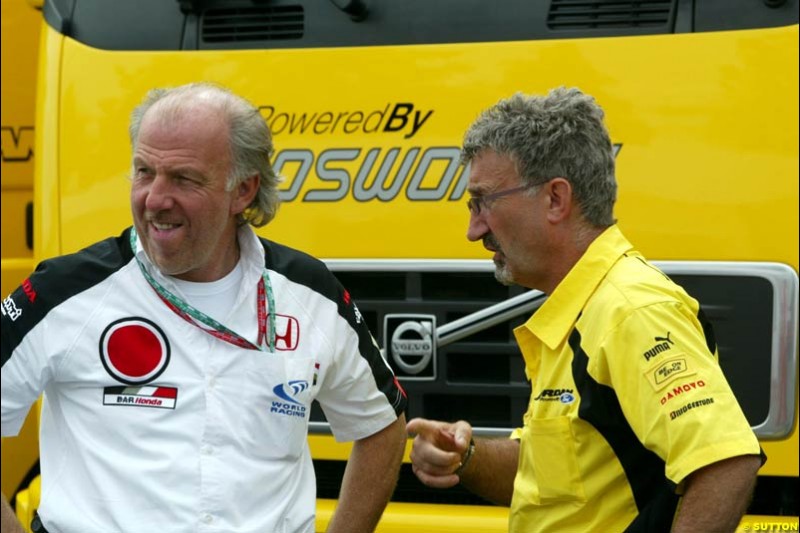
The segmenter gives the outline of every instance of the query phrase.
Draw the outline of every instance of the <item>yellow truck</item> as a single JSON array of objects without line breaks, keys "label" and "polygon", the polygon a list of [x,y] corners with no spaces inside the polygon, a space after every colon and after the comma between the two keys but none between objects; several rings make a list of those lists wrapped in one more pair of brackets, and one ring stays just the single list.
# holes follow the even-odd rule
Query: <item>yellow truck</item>
[{"label": "yellow truck", "polygon": [[[40,260],[80,249],[130,225],[128,115],[147,89],[203,80],[221,83],[255,103],[275,135],[275,169],[284,177],[280,216],[259,233],[325,259],[348,288],[409,395],[408,417],[470,420],[479,434],[504,437],[520,424],[531,389],[511,331],[541,305],[543,294],[497,284],[486,250],[466,239],[466,170],[457,163],[462,133],[482,109],[517,91],[540,93],[558,85],[577,86],[594,96],[605,109],[616,153],[620,191],[616,213],[623,230],[639,249],[698,298],[716,330],[721,365],[769,459],[760,472],[756,495],[740,528],[798,527],[798,0],[638,1],[316,0],[46,0],[38,11],[21,0],[3,0],[3,290],[7,295]],[[460,488],[441,491],[426,488],[412,475],[407,456],[398,487],[379,527],[380,532],[505,532],[507,509],[492,506]],[[24,517],[36,506],[36,426],[35,410],[19,438],[3,441],[2,487]],[[349,447],[334,442],[320,409],[312,411],[309,439],[318,480],[318,527],[323,530],[332,512]],[[7,70],[7,41],[18,43],[12,65],[27,77]],[[32,55],[38,55],[35,103],[22,103],[33,91]],[[16,117],[7,107],[8,93],[26,115]],[[31,177],[28,153],[35,156],[35,171]],[[25,244],[26,230],[32,236],[33,252]],[[40,43],[24,42],[40,31]]]}]

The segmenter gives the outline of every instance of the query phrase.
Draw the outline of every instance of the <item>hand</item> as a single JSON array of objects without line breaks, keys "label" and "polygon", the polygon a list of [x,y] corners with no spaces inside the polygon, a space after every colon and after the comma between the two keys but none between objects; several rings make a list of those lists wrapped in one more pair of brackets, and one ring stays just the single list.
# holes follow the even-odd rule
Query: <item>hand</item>
[{"label": "hand", "polygon": [[449,423],[416,418],[407,423],[406,430],[411,434],[416,434],[410,455],[412,463],[412,470],[423,484],[436,488],[447,488],[457,485],[461,479],[454,473],[461,464],[461,460],[468,448],[472,435],[472,427],[465,421]]}]

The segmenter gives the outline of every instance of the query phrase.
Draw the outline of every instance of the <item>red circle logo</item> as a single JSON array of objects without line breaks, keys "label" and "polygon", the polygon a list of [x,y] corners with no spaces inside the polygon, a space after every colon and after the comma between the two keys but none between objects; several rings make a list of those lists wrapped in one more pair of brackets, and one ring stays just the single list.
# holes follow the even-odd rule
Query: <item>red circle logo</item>
[{"label": "red circle logo", "polygon": [[101,337],[100,344],[100,354],[102,363],[109,374],[117,380],[125,384],[136,385],[146,384],[156,379],[167,367],[170,355],[170,349],[164,332],[154,323],[141,317],[130,317],[115,321],[106,328]]}]

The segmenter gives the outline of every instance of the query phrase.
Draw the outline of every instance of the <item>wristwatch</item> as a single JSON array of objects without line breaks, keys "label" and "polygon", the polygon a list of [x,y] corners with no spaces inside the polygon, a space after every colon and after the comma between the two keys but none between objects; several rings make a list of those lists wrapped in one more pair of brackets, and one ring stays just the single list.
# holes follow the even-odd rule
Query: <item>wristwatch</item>
[{"label": "wristwatch", "polygon": [[459,475],[465,469],[467,465],[474,453],[475,449],[475,442],[471,437],[469,445],[467,450],[462,458],[458,467],[454,472],[454,474]]}]

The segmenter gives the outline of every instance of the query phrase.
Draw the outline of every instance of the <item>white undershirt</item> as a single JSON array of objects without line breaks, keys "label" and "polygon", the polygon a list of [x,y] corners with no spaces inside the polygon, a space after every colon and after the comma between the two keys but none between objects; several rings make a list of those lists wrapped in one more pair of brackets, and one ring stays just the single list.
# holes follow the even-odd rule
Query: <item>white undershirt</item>
[{"label": "white undershirt", "polygon": [[193,282],[172,278],[172,280],[190,305],[210,317],[224,324],[234,305],[239,286],[243,278],[243,268],[240,260],[231,272],[221,279],[210,282]]}]

